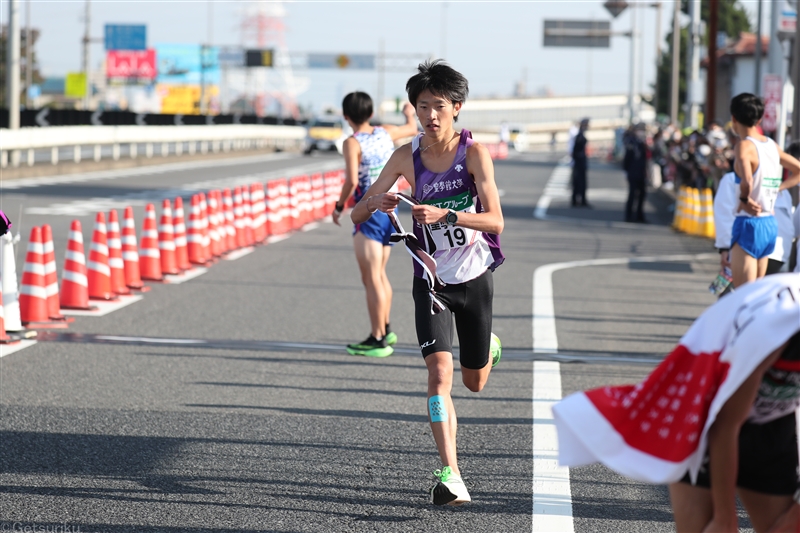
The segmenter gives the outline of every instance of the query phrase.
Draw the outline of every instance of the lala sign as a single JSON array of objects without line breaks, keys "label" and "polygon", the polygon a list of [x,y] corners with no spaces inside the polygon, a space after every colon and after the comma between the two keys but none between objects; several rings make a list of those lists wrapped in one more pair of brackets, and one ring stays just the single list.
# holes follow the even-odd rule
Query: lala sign
[{"label": "lala sign", "polygon": [[107,78],[134,78],[151,80],[155,79],[157,73],[156,64],[156,56],[154,48],[145,50],[114,50],[107,52]]}]

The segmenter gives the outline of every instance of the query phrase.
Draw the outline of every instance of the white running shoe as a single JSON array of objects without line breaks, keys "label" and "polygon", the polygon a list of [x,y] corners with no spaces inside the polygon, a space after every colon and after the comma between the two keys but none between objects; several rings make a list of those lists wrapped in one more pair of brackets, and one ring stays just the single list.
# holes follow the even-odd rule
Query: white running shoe
[{"label": "white running shoe", "polygon": [[465,485],[461,477],[454,474],[449,466],[445,466],[442,470],[435,470],[434,475],[440,479],[430,490],[431,498],[431,502],[435,505],[461,505],[472,500]]}]

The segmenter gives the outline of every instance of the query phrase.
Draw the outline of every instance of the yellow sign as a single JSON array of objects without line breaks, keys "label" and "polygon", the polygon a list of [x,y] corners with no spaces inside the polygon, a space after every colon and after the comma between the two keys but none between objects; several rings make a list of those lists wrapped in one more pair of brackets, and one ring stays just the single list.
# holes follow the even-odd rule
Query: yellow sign
[{"label": "yellow sign", "polygon": [[73,98],[83,98],[87,92],[87,82],[85,73],[81,72],[67,73],[65,80],[65,96]]},{"label": "yellow sign", "polygon": [[[199,85],[157,85],[157,92],[161,97],[161,113],[166,114],[196,115],[200,113],[200,103],[201,91]],[[206,86],[205,95],[207,105],[211,99],[217,97],[219,93],[219,87],[215,85]]]},{"label": "yellow sign", "polygon": [[346,68],[350,63],[350,59],[345,55],[339,55],[336,59],[336,63],[339,68]]}]

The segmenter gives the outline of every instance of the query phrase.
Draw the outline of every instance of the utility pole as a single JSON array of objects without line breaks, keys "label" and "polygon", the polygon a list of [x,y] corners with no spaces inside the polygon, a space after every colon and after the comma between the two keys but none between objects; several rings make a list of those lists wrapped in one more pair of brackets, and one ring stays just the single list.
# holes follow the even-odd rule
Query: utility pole
[{"label": "utility pole", "polygon": [[[655,50],[656,66],[657,72],[662,60],[661,45],[661,32],[662,10],[662,3],[659,1],[651,5],[656,8],[656,20],[655,43],[656,45]],[[653,106],[656,110],[658,107],[658,89],[656,88],[653,95]]]},{"label": "utility pole", "polygon": [[708,58],[706,95],[705,110],[705,118],[704,123],[709,124],[715,120],[717,59],[717,46],[718,18],[719,0],[710,0]]},{"label": "utility pole", "polygon": [[630,63],[629,98],[628,104],[629,116],[629,123],[634,123],[636,117],[635,106],[635,96],[637,71],[637,45],[636,41],[637,35],[636,12],[633,8],[629,11],[631,18],[631,38]]},{"label": "utility pole", "polygon": [[770,39],[768,53],[768,73],[778,75],[784,78],[784,51],[781,41],[778,37],[778,29],[781,10],[781,5],[786,0],[771,0],[770,33]]},{"label": "utility pole", "polygon": [[91,41],[90,32],[91,21],[90,6],[90,0],[86,0],[85,5],[85,17],[84,15],[85,28],[83,40],[83,49],[82,68],[85,78],[86,89],[83,101],[83,106],[84,110],[88,110],[90,106],[91,81],[90,78],[90,45]]},{"label": "utility pole", "polygon": [[681,29],[680,26],[680,2],[677,0],[673,0],[673,20],[672,55],[671,78],[670,105],[670,121],[676,126],[678,122],[679,92],[679,76],[680,54]]},{"label": "utility pole", "polygon": [[33,42],[31,26],[31,17],[30,10],[31,0],[26,0],[26,62],[25,77],[26,81],[25,86],[25,107],[28,108],[32,107],[31,100],[29,95],[32,84],[32,73],[33,69],[32,60],[32,52]]},{"label": "utility pole", "polygon": [[690,27],[690,45],[688,57],[687,72],[688,79],[687,90],[688,112],[684,122],[687,127],[696,128],[699,126],[698,118],[699,106],[697,101],[700,93],[699,78],[700,48],[700,28],[701,16],[700,9],[701,7],[700,0],[690,0],[689,5],[691,18]]},{"label": "utility pole", "polygon": [[[6,103],[9,114],[9,129],[19,129],[20,125],[20,115],[19,113],[20,101],[19,95],[20,91],[20,35],[19,12],[19,0],[11,0],[8,2],[9,8],[9,13],[7,30],[6,69]],[[13,156],[18,156],[18,152],[14,152]]]},{"label": "utility pole", "polygon": [[384,97],[385,74],[386,68],[385,61],[386,63],[385,52],[385,42],[382,37],[379,42],[379,48],[377,58],[377,72],[378,76],[377,83],[377,92],[376,96],[377,110],[377,117],[379,121],[382,121],[383,113],[382,108],[382,104]]},{"label": "utility pole", "polygon": [[754,95],[759,96],[761,92],[761,69],[762,47],[762,34],[761,30],[762,22],[762,0],[758,0],[757,11],[757,23],[755,49],[755,68],[754,91]]}]

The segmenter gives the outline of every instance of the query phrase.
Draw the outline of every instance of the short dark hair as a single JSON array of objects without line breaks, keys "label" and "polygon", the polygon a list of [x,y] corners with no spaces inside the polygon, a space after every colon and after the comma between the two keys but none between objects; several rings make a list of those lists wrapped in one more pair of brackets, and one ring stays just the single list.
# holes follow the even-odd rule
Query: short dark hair
[{"label": "short dark hair", "polygon": [[753,127],[760,121],[763,116],[764,110],[764,103],[762,99],[755,95],[750,93],[742,93],[732,98],[730,106],[730,111],[733,117],[740,123],[748,127]]},{"label": "short dark hair", "polygon": [[787,147],[786,152],[787,153],[793,157],[798,158],[800,158],[800,141],[794,141]]},{"label": "short dark hair", "polygon": [[356,91],[346,95],[342,103],[343,115],[348,118],[358,125],[365,123],[369,120],[373,113],[373,102],[370,96],[364,92]]},{"label": "short dark hair", "polygon": [[406,88],[410,103],[415,106],[419,96],[423,91],[428,90],[436,96],[446,99],[454,104],[459,103],[464,104],[469,92],[467,79],[460,73],[448,65],[441,58],[424,62],[418,65],[418,72],[407,81]]}]

